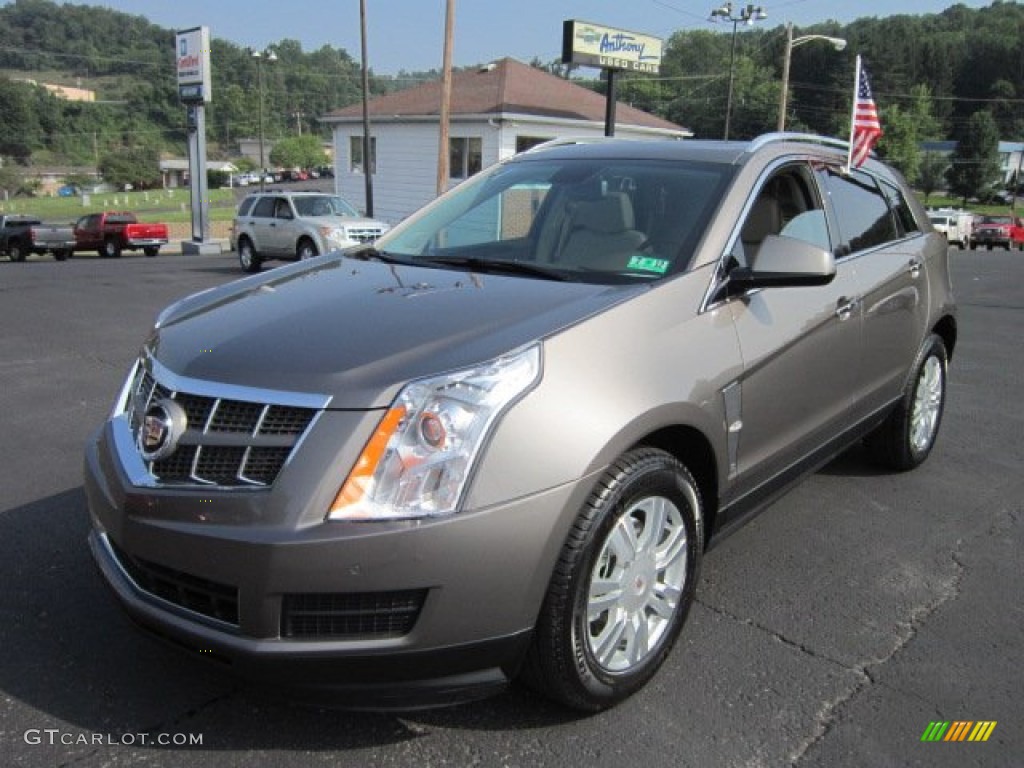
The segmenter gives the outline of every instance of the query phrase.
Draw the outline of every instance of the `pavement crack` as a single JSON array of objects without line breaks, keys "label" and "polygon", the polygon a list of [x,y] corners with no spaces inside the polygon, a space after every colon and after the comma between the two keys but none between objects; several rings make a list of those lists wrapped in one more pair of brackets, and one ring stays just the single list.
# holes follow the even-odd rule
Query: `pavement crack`
[{"label": "pavement crack", "polygon": [[213,696],[180,714],[168,720],[140,728],[138,732],[147,734],[158,733],[169,733],[171,729],[178,728],[183,724],[199,716],[209,709],[235,696],[238,692],[238,687],[234,687],[223,693]]},{"label": "pavement crack", "polygon": [[887,653],[875,658],[865,660],[851,667],[844,665],[858,676],[858,682],[852,688],[823,703],[816,716],[814,729],[789,754],[789,766],[797,766],[814,746],[823,740],[835,726],[839,709],[869,687],[876,684],[874,671],[889,662],[916,637],[925,622],[945,605],[957,599],[962,593],[963,581],[968,568],[961,555],[964,539],[958,539],[950,557],[954,565],[953,576],[941,585],[937,593],[932,599],[915,607],[906,621],[898,622],[896,641]]},{"label": "pavement crack", "polygon": [[809,646],[791,639],[774,629],[749,618],[742,617],[697,598],[695,602],[715,614],[734,622],[748,626],[766,634],[778,642],[799,652],[835,665],[847,671],[855,671],[853,668],[839,660],[833,658]]}]

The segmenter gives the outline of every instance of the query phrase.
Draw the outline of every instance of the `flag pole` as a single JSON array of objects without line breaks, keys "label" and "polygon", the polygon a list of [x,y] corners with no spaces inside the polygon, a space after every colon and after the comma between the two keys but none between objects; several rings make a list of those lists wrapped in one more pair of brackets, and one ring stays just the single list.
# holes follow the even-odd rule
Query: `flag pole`
[{"label": "flag pole", "polygon": [[848,157],[845,172],[848,175],[852,169],[852,159],[855,137],[854,135],[861,70],[861,57],[858,53],[856,57],[853,97],[851,113],[849,140]]}]

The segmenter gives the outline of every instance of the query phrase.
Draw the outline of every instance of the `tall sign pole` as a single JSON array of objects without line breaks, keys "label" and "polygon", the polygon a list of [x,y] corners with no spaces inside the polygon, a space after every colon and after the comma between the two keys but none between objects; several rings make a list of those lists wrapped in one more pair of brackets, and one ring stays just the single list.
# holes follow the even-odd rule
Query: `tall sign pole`
[{"label": "tall sign pole", "polygon": [[177,79],[180,99],[186,107],[186,127],[188,138],[188,150],[191,202],[192,230],[192,240],[182,242],[182,254],[220,253],[220,246],[210,242],[209,197],[206,162],[205,104],[211,100],[210,36],[208,27],[203,26],[177,32],[175,43]]},{"label": "tall sign pole", "polygon": [[361,42],[362,88],[363,146],[363,162],[365,193],[365,214],[372,219],[374,215],[373,192],[372,179],[375,161],[370,130],[369,109],[368,103],[369,95],[368,61],[367,42],[366,7],[365,0],[360,0]]},{"label": "tall sign pole", "polygon": [[607,88],[605,118],[605,136],[614,136],[616,113],[616,76],[619,71],[632,71],[655,75],[659,73],[662,56],[662,41],[658,38],[578,20],[564,20],[563,28],[562,63],[599,67],[606,72]]}]

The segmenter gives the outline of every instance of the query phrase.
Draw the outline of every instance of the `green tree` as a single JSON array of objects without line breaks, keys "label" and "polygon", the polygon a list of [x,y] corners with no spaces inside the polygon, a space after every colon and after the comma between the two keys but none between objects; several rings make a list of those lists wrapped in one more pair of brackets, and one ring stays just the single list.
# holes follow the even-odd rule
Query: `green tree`
[{"label": "green tree", "polygon": [[950,190],[962,199],[965,207],[969,198],[988,199],[993,189],[993,185],[999,181],[1001,172],[998,151],[998,129],[994,119],[989,111],[983,110],[974,113],[969,119],[966,129],[959,138],[956,148],[951,157],[951,166],[946,172],[946,177]]},{"label": "green tree", "polygon": [[106,182],[119,186],[131,184],[134,188],[141,189],[159,185],[161,178],[159,167],[158,153],[155,149],[142,147],[140,148],[124,149],[102,156],[99,163],[99,171]]},{"label": "green tree", "polygon": [[879,152],[886,160],[899,169],[911,184],[918,184],[921,172],[922,152],[920,146],[923,141],[937,138],[939,134],[938,122],[932,114],[932,102],[930,88],[926,85],[917,85],[911,90],[912,100],[910,108],[904,108],[897,104],[883,111],[882,118],[884,134],[879,143]]},{"label": "green tree", "polygon": [[304,135],[285,138],[276,142],[270,154],[270,161],[276,166],[286,168],[310,168],[326,164],[326,155],[319,138],[311,134]]},{"label": "green tree", "polygon": [[921,161],[916,185],[925,195],[925,204],[928,205],[931,194],[942,187],[946,171],[950,166],[946,157],[938,152],[925,152]]},{"label": "green tree", "polygon": [[7,161],[0,159],[0,199],[5,199],[14,195],[22,187],[23,181],[23,177],[18,167]]}]

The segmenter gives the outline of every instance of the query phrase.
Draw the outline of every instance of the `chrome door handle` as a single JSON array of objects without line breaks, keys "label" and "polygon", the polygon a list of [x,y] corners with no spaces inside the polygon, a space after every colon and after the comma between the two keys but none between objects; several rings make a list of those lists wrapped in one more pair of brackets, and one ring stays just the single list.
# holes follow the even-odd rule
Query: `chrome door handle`
[{"label": "chrome door handle", "polygon": [[911,278],[915,279],[919,277],[921,270],[922,265],[919,259],[913,258],[915,259],[911,259],[908,265],[908,271],[911,277]]},{"label": "chrome door handle", "polygon": [[859,304],[859,299],[853,298],[841,297],[838,301],[838,305],[835,311],[835,315],[840,321],[844,321],[848,319]]}]

